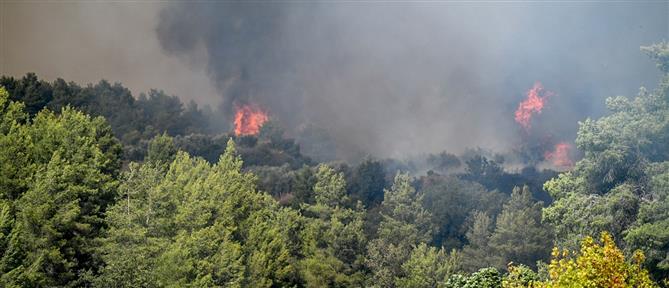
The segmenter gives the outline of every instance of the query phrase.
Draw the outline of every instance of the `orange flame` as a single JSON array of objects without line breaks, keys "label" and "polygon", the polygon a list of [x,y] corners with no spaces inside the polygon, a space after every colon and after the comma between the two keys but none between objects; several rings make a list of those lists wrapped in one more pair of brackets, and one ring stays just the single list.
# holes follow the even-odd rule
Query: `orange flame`
[{"label": "orange flame", "polygon": [[545,151],[544,156],[545,160],[549,161],[556,167],[565,169],[573,167],[573,162],[569,156],[571,148],[572,148],[570,144],[565,142],[561,142],[556,144],[553,151]]},{"label": "orange flame", "polygon": [[534,114],[540,114],[545,104],[548,97],[553,95],[553,93],[549,91],[544,92],[544,88],[540,82],[536,82],[532,88],[526,92],[527,97],[528,98],[521,102],[515,112],[515,121],[521,125],[527,131],[531,126],[531,120]]},{"label": "orange flame", "polygon": [[237,106],[234,118],[235,131],[235,135],[239,136],[244,135],[254,135],[258,134],[262,126],[269,118],[268,114],[262,109],[256,105],[250,104],[246,104],[248,105]]}]

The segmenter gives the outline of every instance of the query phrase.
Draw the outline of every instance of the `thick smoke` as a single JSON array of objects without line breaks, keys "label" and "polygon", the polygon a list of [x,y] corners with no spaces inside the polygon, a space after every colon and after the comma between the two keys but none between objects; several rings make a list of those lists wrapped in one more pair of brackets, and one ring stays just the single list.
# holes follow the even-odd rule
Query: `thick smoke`
[{"label": "thick smoke", "polygon": [[518,145],[522,136],[513,120],[513,112],[526,91],[537,81],[541,81],[547,89],[556,93],[540,117],[536,128],[557,139],[573,140],[577,120],[603,113],[603,98],[616,95],[634,95],[640,85],[654,86],[658,76],[653,64],[639,52],[639,46],[662,40],[668,35],[668,3],[563,3],[533,4],[527,3],[483,4],[467,3],[329,2],[314,4],[300,2],[226,2],[217,3],[175,4],[162,11],[157,32],[165,51],[182,56],[205,50],[209,59],[208,70],[223,97],[223,107],[231,107],[234,102],[254,102],[264,106],[287,127],[298,127],[306,122],[325,128],[337,141],[337,147],[349,157],[370,153],[380,156],[399,156],[409,152],[460,151],[466,147],[478,146],[507,151]]},{"label": "thick smoke", "polygon": [[[616,95],[635,95],[639,86],[654,87],[658,77],[654,64],[639,52],[639,46],[669,38],[669,8],[667,2],[588,3],[566,2],[525,3],[417,2],[342,1],[311,3],[300,1],[262,2],[205,1],[192,3],[65,3],[2,4],[0,15],[4,26],[0,72],[20,75],[26,72],[36,72],[46,78],[62,77],[68,80],[91,82],[104,78],[144,90],[153,87],[206,103],[219,102],[228,113],[234,102],[252,102],[263,106],[296,137],[302,127],[322,127],[334,138],[340,156],[353,159],[366,152],[378,156],[403,156],[409,153],[448,151],[459,152],[468,147],[480,146],[502,151],[516,149],[523,142],[543,146],[573,139],[577,120],[603,113],[603,98]],[[529,138],[514,121],[514,109],[537,80],[555,94],[532,123],[533,132]],[[215,92],[195,74],[206,70],[219,95],[203,99]],[[189,66],[181,67],[173,59],[180,59]]]}]

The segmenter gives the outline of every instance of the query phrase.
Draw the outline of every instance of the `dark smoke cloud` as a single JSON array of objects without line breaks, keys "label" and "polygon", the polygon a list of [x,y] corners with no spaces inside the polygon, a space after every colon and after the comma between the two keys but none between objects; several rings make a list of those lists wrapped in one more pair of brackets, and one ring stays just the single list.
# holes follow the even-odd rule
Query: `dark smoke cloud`
[{"label": "dark smoke cloud", "polygon": [[489,3],[327,2],[322,3],[290,2],[269,3],[250,1],[171,5],[162,12],[157,32],[164,49],[175,55],[192,55],[201,44],[208,55],[208,71],[223,95],[223,107],[230,107],[233,102],[254,101],[266,106],[287,127],[296,127],[305,122],[324,127],[337,139],[340,151],[352,156],[359,152],[387,156],[404,155],[408,152],[460,151],[466,147],[478,146],[504,150],[516,146],[522,137],[513,119],[513,111],[535,81],[541,81],[547,89],[556,93],[535,125],[536,129],[557,139],[573,140],[577,120],[603,113],[603,98],[616,95],[634,95],[640,85],[654,86],[658,77],[654,65],[639,52],[639,46],[666,39],[669,31],[667,3],[516,3],[494,4]]},{"label": "dark smoke cloud", "polygon": [[[635,95],[639,86],[654,87],[658,77],[654,64],[639,52],[639,46],[668,39],[668,2],[564,2],[520,3],[341,1],[309,3],[305,1],[261,2],[206,1],[202,2],[134,2],[130,3],[74,2],[0,2],[1,34],[0,73],[18,76],[33,71],[48,79],[60,78],[87,83],[103,78],[127,84],[135,93],[157,87],[186,98],[208,103],[220,102],[229,114],[233,102],[253,101],[262,104],[295,136],[299,127],[324,127],[335,139],[340,155],[352,158],[367,152],[378,156],[403,156],[409,153],[444,151],[459,152],[468,147],[482,146],[502,151],[516,147],[523,141],[569,140],[574,138],[577,120],[602,114],[604,98],[616,95]],[[535,81],[541,81],[546,89],[556,93],[534,124],[532,137],[524,136],[513,120],[513,111]],[[203,81],[200,71],[204,71],[216,88]]]}]

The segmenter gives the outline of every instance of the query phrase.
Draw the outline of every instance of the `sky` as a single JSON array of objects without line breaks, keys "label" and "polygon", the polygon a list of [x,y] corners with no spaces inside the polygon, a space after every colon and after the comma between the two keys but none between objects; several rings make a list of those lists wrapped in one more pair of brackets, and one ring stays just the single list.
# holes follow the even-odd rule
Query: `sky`
[{"label": "sky", "polygon": [[119,1],[112,3],[77,1],[50,2],[44,1],[0,1],[0,74],[20,77],[29,72],[34,72],[41,78],[51,81],[60,78],[81,84],[96,83],[102,79],[121,83],[132,91],[135,96],[154,88],[160,89],[185,99],[193,99],[201,103],[218,103],[218,94],[208,77],[204,69],[185,64],[181,60],[165,54],[162,50],[155,33],[158,14],[166,4],[158,1]]}]

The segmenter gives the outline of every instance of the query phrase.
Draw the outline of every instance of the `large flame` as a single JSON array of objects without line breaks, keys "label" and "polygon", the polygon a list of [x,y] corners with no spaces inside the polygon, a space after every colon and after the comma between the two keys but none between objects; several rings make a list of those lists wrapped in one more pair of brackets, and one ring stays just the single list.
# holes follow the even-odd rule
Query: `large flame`
[{"label": "large flame", "polygon": [[262,109],[259,106],[251,104],[244,105],[238,106],[236,108],[234,119],[235,131],[235,135],[239,136],[244,135],[254,135],[258,134],[262,126],[269,118],[268,114]]},{"label": "large flame", "polygon": [[515,121],[521,125],[527,132],[531,126],[531,120],[534,114],[540,114],[546,102],[546,99],[550,96],[554,94],[549,91],[544,92],[544,88],[540,82],[536,82],[532,88],[526,92],[527,98],[520,103],[515,113]]},{"label": "large flame", "polygon": [[545,160],[550,161],[554,166],[559,168],[566,169],[573,167],[573,162],[570,157],[571,145],[565,142],[560,142],[555,145],[553,151],[545,151],[544,156]]}]

